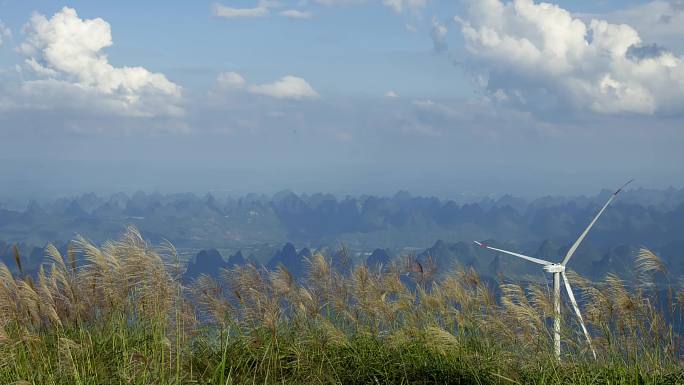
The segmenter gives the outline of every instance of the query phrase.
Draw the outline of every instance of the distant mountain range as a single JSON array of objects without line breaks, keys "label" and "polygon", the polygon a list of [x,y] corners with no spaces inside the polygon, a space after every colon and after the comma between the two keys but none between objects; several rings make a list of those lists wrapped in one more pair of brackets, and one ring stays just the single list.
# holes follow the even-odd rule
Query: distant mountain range
[{"label": "distant mountain range", "polygon": [[[12,246],[17,243],[28,267],[36,267],[42,259],[42,249],[48,241],[63,247],[77,232],[96,242],[117,238],[127,224],[135,225],[153,244],[169,239],[191,262],[187,271],[204,271],[203,265],[225,267],[251,258],[271,268],[281,263],[297,274],[304,273],[303,259],[315,250],[325,250],[332,258],[341,243],[347,246],[354,262],[366,261],[377,266],[400,255],[411,254],[424,259],[429,255],[441,271],[456,263],[475,267],[493,276],[505,270],[527,275],[527,267],[491,253],[473,249],[470,242],[476,239],[552,259],[563,253],[610,194],[608,190],[591,197],[545,197],[530,201],[510,196],[464,204],[430,197],[416,197],[402,191],[391,197],[364,196],[339,198],[328,194],[298,195],[288,191],[269,196],[252,194],[237,198],[187,194],[116,194],[106,198],[91,194],[45,202],[31,202],[23,209],[0,208],[0,257],[9,266],[13,265]],[[681,270],[679,254],[684,244],[684,190],[671,188],[666,190],[641,189],[625,191],[597,224],[577,255],[576,270],[594,273],[619,269],[621,265],[631,268],[631,252],[642,245],[665,254],[672,269]],[[225,261],[220,253],[230,256]],[[199,250],[206,250],[200,259]]]},{"label": "distant mountain range", "polygon": [[[449,243],[439,240],[432,246],[413,256],[413,263],[418,263],[420,271],[427,270],[431,264],[435,276],[451,272],[456,268],[473,268],[485,278],[518,278],[525,277],[532,280],[540,280],[544,274],[537,267],[506,255],[489,251],[465,242]],[[609,273],[614,273],[628,280],[633,280],[634,260],[638,248],[634,246],[619,245],[602,252],[592,248],[579,248],[571,270],[591,279],[601,279]],[[244,258],[240,251],[225,260],[216,249],[201,250],[189,263],[183,278],[184,282],[189,283],[203,274],[218,278],[222,269],[230,269],[247,263],[251,258]],[[365,264],[372,269],[383,269],[395,262],[401,264],[406,255],[394,254],[384,249],[376,249],[372,252],[360,254],[346,263],[342,263],[340,253],[323,251],[325,256],[338,271],[347,274],[355,264]],[[276,250],[270,259],[263,265],[271,271],[280,266],[287,268],[294,277],[299,279],[305,277],[307,271],[306,258],[312,257],[312,251],[307,248],[297,250],[293,244],[289,243]],[[550,241],[541,244],[537,251],[529,255],[550,260],[558,260],[567,250],[568,246],[562,247]],[[672,276],[684,275],[684,261],[675,253],[671,254],[661,252],[661,256],[667,265]],[[504,248],[512,246],[491,241]],[[258,265],[259,261],[251,260]]]}]

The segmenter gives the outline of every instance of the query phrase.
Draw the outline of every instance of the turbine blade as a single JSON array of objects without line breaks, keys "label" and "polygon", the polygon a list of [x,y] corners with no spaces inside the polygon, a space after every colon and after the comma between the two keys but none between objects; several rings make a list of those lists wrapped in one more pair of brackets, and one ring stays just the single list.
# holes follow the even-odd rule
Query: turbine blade
[{"label": "turbine blade", "polygon": [[573,255],[579,246],[593,226],[609,205],[624,188],[634,180],[632,179],[626,183],[621,187],[613,193],[609,199],[597,214],[589,224],[587,227],[571,247],[568,251],[561,264],[565,266]]},{"label": "turbine blade", "polygon": [[475,244],[484,248],[492,250],[511,255],[542,265],[550,265],[554,263],[547,261],[536,258],[521,254],[500,249],[492,247],[477,241],[474,241]]},{"label": "turbine blade", "polygon": [[592,343],[591,338],[585,325],[579,308],[577,303],[565,272],[561,272],[565,286],[567,292],[574,310],[579,320],[581,327],[586,338],[589,346],[592,351],[594,358],[597,359],[596,351],[594,349]]}]

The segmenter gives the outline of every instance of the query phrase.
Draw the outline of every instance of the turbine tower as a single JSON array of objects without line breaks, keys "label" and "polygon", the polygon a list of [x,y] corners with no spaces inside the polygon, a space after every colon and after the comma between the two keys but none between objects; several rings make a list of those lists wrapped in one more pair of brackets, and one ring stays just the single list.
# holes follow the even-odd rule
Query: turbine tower
[{"label": "turbine tower", "polygon": [[554,349],[557,360],[560,360],[561,344],[560,338],[561,317],[560,282],[562,277],[566,291],[594,357],[596,359],[596,353],[592,345],[591,338],[585,325],[578,305],[567,277],[565,273],[566,265],[588,233],[594,225],[598,219],[617,196],[632,180],[630,180],[612,194],[609,199],[570,248],[563,259],[560,263],[554,263],[525,255],[492,247],[480,242],[474,241],[477,245],[491,250],[515,256],[543,266],[544,271],[553,274],[554,290]]}]

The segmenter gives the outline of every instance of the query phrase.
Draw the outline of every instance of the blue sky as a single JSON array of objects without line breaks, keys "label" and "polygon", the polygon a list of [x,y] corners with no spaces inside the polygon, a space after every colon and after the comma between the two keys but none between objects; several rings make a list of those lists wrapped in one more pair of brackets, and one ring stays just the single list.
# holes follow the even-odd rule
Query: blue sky
[{"label": "blue sky", "polygon": [[[100,17],[112,25],[113,45],[106,49],[112,63],[118,65],[139,65],[164,73],[188,87],[206,88],[212,85],[218,73],[227,70],[236,70],[258,81],[268,81],[285,73],[300,74],[327,94],[372,96],[384,93],[394,85],[416,96],[442,95],[448,97],[456,95],[453,90],[467,86],[467,82],[458,78],[445,82],[443,75],[454,70],[449,60],[431,55],[432,44],[429,33],[431,15],[396,14],[379,4],[331,7],[316,5],[309,6],[316,14],[308,20],[293,20],[275,15],[261,18],[222,19],[212,15],[212,2],[121,2],[113,3],[85,1],[47,7],[42,1],[10,2],[3,5],[2,20],[18,33],[34,11],[50,16],[66,5],[74,8],[82,19]],[[257,2],[237,1],[229,4],[236,7],[256,7]],[[456,6],[435,6],[447,15],[455,13]],[[19,59],[3,56],[3,64],[13,64]],[[421,29],[414,34],[406,30],[407,23]]]},{"label": "blue sky", "polygon": [[56,2],[0,0],[0,6],[0,178],[4,195],[27,196],[62,195],[92,190],[104,193],[122,190],[270,192],[281,190],[390,194],[400,189],[447,197],[462,193],[535,195],[591,193],[635,176],[643,187],[682,186],[684,87],[684,3],[678,0],[632,1],[563,1],[548,5],[529,0],[503,1],[368,0],[175,2],[87,1]]}]

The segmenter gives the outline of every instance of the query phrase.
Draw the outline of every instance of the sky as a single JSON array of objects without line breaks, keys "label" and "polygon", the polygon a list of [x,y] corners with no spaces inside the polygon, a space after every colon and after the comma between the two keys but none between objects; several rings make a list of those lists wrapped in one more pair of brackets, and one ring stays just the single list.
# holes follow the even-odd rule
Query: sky
[{"label": "sky", "polygon": [[43,198],[94,191],[103,194],[121,191],[272,193],[283,190],[345,194],[392,194],[399,190],[442,197],[512,193],[521,196],[592,194],[636,177],[635,187],[684,187],[684,0],[544,2],[525,0],[331,0],[116,1],[76,1],[0,0],[0,197]]}]

